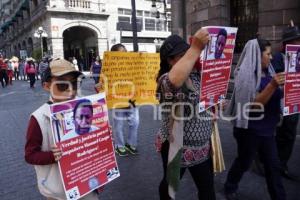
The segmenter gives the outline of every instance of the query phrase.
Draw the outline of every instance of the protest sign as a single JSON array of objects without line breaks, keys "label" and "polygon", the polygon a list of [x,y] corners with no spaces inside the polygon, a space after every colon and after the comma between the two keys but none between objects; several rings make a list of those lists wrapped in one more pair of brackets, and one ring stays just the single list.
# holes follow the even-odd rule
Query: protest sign
[{"label": "protest sign", "polygon": [[300,45],[286,45],[285,69],[286,74],[286,78],[284,88],[284,100],[283,115],[289,115],[297,113],[299,113],[300,103]]},{"label": "protest sign", "polygon": [[219,103],[225,99],[226,94],[230,78],[231,67],[235,44],[236,37],[237,33],[237,28],[230,27],[208,26],[210,27],[205,27],[208,31],[210,35],[211,39],[209,43],[206,47],[202,52],[200,56],[200,60],[202,64],[201,77],[200,99],[199,108],[199,113]]},{"label": "protest sign", "polygon": [[107,99],[108,107],[111,108],[121,108],[129,106],[129,100],[134,101],[136,105],[158,104],[158,102],[156,99],[156,77],[158,73],[160,61],[159,54],[153,53],[146,53],[124,52],[105,52],[102,70],[100,78],[100,82],[105,90]]},{"label": "protest sign", "polygon": [[67,199],[73,199],[72,200],[80,198],[120,176],[114,152],[111,133],[109,128],[108,111],[104,93],[99,94],[51,105],[50,107],[51,111],[51,121],[53,137],[56,145],[62,149],[63,155],[59,162],[59,168]]}]

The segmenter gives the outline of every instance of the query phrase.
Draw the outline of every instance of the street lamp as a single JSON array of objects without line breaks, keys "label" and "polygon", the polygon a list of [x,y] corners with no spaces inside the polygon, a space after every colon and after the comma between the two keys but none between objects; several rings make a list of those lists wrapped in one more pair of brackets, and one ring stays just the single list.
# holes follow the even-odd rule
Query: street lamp
[{"label": "street lamp", "polygon": [[43,59],[43,38],[47,38],[48,36],[48,35],[44,29],[42,28],[44,27],[40,27],[35,31],[34,36],[34,37],[39,38],[40,38],[41,48],[41,56]]}]

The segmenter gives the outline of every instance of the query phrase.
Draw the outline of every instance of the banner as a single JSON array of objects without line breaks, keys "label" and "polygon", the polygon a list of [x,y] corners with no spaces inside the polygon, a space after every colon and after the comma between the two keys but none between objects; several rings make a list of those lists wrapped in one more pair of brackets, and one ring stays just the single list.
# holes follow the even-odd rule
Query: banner
[{"label": "banner", "polygon": [[201,64],[202,62],[201,81],[200,96],[199,113],[219,103],[225,99],[230,77],[232,60],[234,51],[235,43],[237,32],[237,28],[230,27],[208,26],[210,27],[205,27],[208,31],[211,37],[210,42],[202,52],[200,56]]},{"label": "banner", "polygon": [[104,89],[105,89],[108,106],[110,108],[122,108],[130,106],[129,100],[135,103],[135,105],[142,105],[157,104],[158,102],[156,99],[156,77],[159,71],[160,61],[159,54],[153,53],[146,53],[124,52],[105,52],[102,70],[100,78],[100,82]]},{"label": "banner", "polygon": [[283,115],[289,115],[297,113],[299,113],[300,103],[300,45],[287,45],[286,48],[285,66],[286,78],[284,88],[284,102]]},{"label": "banner", "polygon": [[108,115],[108,111],[104,93],[99,94],[51,105],[50,107],[51,111],[51,121],[53,137],[56,145],[62,149],[63,155],[59,162],[59,167],[67,199],[72,200],[80,198],[120,176],[116,160],[109,126]]}]

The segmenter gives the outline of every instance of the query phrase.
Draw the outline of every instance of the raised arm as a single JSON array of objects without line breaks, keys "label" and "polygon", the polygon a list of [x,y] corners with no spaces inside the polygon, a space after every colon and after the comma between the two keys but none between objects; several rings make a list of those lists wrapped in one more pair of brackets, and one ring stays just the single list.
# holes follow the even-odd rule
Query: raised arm
[{"label": "raised arm", "polygon": [[205,29],[201,29],[197,31],[193,37],[193,40],[191,46],[185,54],[172,68],[169,73],[169,78],[171,82],[174,86],[178,88],[181,87],[188,77],[192,70],[196,61],[199,57],[201,52],[205,47],[209,40],[210,39],[208,31]]}]

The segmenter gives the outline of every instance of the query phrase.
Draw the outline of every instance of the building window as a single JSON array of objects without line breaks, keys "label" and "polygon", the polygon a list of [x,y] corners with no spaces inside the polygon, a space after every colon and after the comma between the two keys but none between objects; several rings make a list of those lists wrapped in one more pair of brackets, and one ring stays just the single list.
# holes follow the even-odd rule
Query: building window
[{"label": "building window", "polygon": [[131,9],[128,9],[118,8],[118,14],[121,15],[131,15],[132,13],[131,14]]},{"label": "building window", "polygon": [[156,31],[165,31],[165,21],[163,20],[157,20],[156,25]]},{"label": "building window", "polygon": [[119,8],[118,9],[118,13],[119,15],[123,15],[123,9]]},{"label": "building window", "polygon": [[143,30],[143,18],[142,17],[138,17],[136,18],[137,26],[142,28],[140,29]]},{"label": "building window", "polygon": [[148,11],[144,11],[144,16],[146,17],[150,17],[150,12]]},{"label": "building window", "polygon": [[123,23],[127,22],[125,23],[130,23],[130,17],[119,16],[118,19],[119,22],[125,22]]},{"label": "building window", "polygon": [[155,31],[155,19],[145,19],[145,30],[150,31]]},{"label": "building window", "polygon": [[137,17],[138,16],[143,16],[143,11],[139,10],[136,12]]},{"label": "building window", "polygon": [[258,0],[244,0],[246,1],[238,0],[231,0],[230,3],[230,14],[231,26],[238,27],[238,31],[235,50],[236,53],[241,53],[247,41],[256,37],[258,30]]}]

